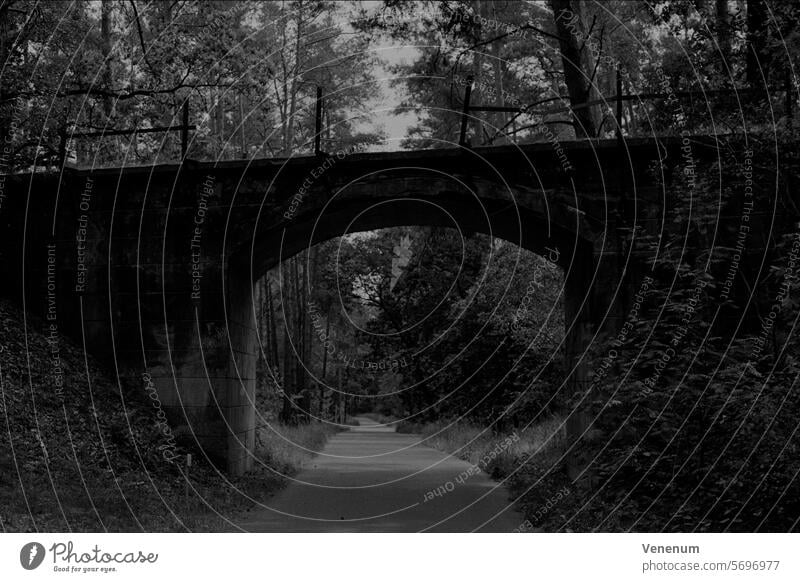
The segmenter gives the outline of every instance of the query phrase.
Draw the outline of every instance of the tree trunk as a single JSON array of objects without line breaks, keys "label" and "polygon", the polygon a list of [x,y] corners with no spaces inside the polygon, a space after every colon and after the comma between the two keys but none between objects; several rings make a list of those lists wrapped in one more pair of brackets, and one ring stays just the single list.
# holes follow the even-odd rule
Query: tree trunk
[{"label": "tree trunk", "polygon": [[[586,34],[580,2],[575,0],[550,0],[559,41],[564,73],[564,77],[572,107],[577,107],[588,101],[598,99],[598,93],[594,87],[594,77],[595,69],[593,59],[585,44]],[[583,107],[573,110],[573,123],[576,137],[596,137],[600,122],[599,110],[597,106]]]},{"label": "tree trunk", "polygon": [[297,102],[297,95],[299,87],[298,80],[300,75],[302,39],[303,29],[303,4],[302,1],[298,3],[298,13],[296,19],[295,60],[292,72],[290,87],[290,95],[288,95],[288,117],[285,125],[284,144],[285,155],[290,156],[293,149],[293,145],[295,118]]},{"label": "tree trunk", "polygon": [[286,424],[294,424],[294,419],[292,402],[293,388],[293,384],[291,360],[291,348],[289,338],[289,331],[287,327],[284,334],[283,349],[284,368],[283,383],[282,408],[280,416],[282,422]]},{"label": "tree trunk", "polygon": [[[327,366],[328,352],[323,345],[322,364],[321,373],[320,377],[323,384],[325,382],[327,374]],[[326,326],[325,337],[327,340],[330,336],[330,312],[328,312],[326,318]]]},{"label": "tree trunk", "polygon": [[306,384],[304,342],[305,333],[304,324],[303,288],[299,274],[298,263],[302,254],[292,258],[292,272],[294,292],[292,298],[294,302],[295,328],[294,342],[295,346],[294,350],[295,354],[294,366],[295,370],[295,382],[294,393],[300,395],[304,400],[306,391]]},{"label": "tree trunk", "polygon": [[[102,0],[101,7],[101,51],[104,59],[103,64],[103,72],[102,76],[105,89],[110,91],[113,87],[111,63],[111,22],[112,5],[111,0]],[[111,117],[112,103],[111,97],[107,96],[103,100],[103,108],[107,120]]]},{"label": "tree trunk", "polygon": [[764,0],[747,0],[747,43],[748,47],[746,61],[746,73],[748,85],[753,89],[763,87],[764,81],[768,76],[768,66],[766,55],[766,33],[767,15],[764,4]]},{"label": "tree trunk", "polygon": [[[496,105],[501,107],[505,105],[503,79],[503,70],[502,61],[500,57],[501,51],[501,41],[496,41],[492,43],[493,51],[493,60],[495,83]],[[498,112],[495,117],[495,127],[492,131],[492,135],[496,134],[501,128],[505,127],[508,120],[506,112]],[[501,144],[508,143],[508,139],[503,135],[498,136],[497,142]]]},{"label": "tree trunk", "polygon": [[341,424],[344,424],[344,409],[342,389],[342,369],[337,367],[337,391],[335,397],[335,413],[336,419],[335,421]]},{"label": "tree trunk", "polygon": [[246,136],[244,120],[244,112],[243,97],[241,93],[238,96],[239,122],[240,150],[240,155],[243,159],[247,157],[247,151]]},{"label": "tree trunk", "polygon": [[265,280],[265,289],[267,304],[267,317],[269,340],[269,348],[268,357],[276,373],[279,373],[279,360],[277,334],[274,312],[274,306],[272,298],[271,283],[267,277]]},{"label": "tree trunk", "polygon": [[717,42],[719,47],[719,51],[724,62],[729,63],[728,67],[731,68],[731,64],[729,64],[731,45],[731,32],[729,19],[728,0],[716,0],[715,7]]},{"label": "tree trunk", "polygon": [[[281,414],[281,419],[284,423],[293,424],[294,420],[292,397],[295,393],[296,383],[296,370],[292,360],[292,348],[290,339],[292,332],[293,316],[292,312],[293,304],[293,291],[290,277],[282,276],[283,286],[283,299],[281,303],[284,322],[283,353],[283,368],[284,374],[283,381],[283,406]],[[295,259],[291,257],[286,265],[287,269],[291,270],[291,264]]]},{"label": "tree trunk", "polygon": [[225,129],[224,116],[224,93],[222,89],[218,87],[214,88],[216,106],[214,112],[216,145],[217,143],[216,152],[217,156],[224,159],[225,141],[224,133]]},{"label": "tree trunk", "polygon": [[[12,44],[10,33],[9,10],[10,6],[6,3],[0,4],[0,62],[4,63],[8,62],[9,54]],[[11,120],[10,116],[6,114],[6,108],[0,109],[0,140],[4,144],[13,146],[13,143],[5,142],[9,136]],[[2,171],[13,171],[13,159],[0,159],[0,166],[4,166]],[[0,83],[0,97],[5,98],[6,90],[11,88],[5,86],[5,83]]]}]

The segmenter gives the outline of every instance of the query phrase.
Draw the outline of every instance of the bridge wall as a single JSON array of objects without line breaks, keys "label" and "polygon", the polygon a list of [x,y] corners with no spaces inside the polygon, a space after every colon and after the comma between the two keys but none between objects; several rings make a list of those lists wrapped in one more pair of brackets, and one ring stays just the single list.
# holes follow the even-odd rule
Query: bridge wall
[{"label": "bridge wall", "polygon": [[[658,222],[661,210],[659,185],[647,170],[662,150],[646,143],[632,154],[634,171],[623,172],[616,144],[601,142],[592,147],[579,143],[567,152],[573,168],[564,168],[548,145],[480,150],[361,155],[328,159],[273,160],[87,171],[67,170],[61,175],[16,176],[12,181],[12,192],[0,214],[5,221],[0,269],[11,283],[5,292],[25,302],[28,310],[51,318],[58,331],[79,338],[93,354],[111,364],[123,381],[152,386],[178,437],[199,443],[212,462],[236,475],[252,467],[255,432],[254,398],[256,353],[253,284],[268,269],[310,245],[347,232],[411,224],[457,225],[463,231],[487,232],[544,255],[556,248],[565,271],[566,355],[573,368],[564,388],[573,392],[586,388],[588,372],[583,351],[597,332],[618,328],[641,276],[630,252],[619,245],[619,229],[626,226],[624,193],[636,182],[637,195],[654,201],[647,216],[638,211],[636,220]],[[570,421],[570,434],[581,435],[587,420],[575,415]]]}]

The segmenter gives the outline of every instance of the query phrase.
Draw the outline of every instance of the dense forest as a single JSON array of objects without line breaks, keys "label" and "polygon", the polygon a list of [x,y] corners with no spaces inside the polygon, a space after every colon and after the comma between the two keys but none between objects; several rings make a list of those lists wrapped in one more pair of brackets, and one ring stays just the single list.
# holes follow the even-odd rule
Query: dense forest
[{"label": "dense forest", "polygon": [[[800,416],[797,257],[797,207],[774,208],[774,227],[765,256],[746,256],[735,232],[713,237],[720,213],[742,213],[745,182],[768,183],[776,168],[757,160],[781,160],[777,188],[792,194],[797,173],[796,74],[800,4],[762,0],[680,0],[651,2],[556,0],[522,2],[473,0],[402,2],[119,0],[52,2],[2,0],[0,7],[0,133],[6,146],[1,160],[4,172],[52,171],[67,167],[112,167],[194,160],[285,158],[313,154],[316,114],[320,115],[322,149],[372,151],[449,148],[458,145],[466,87],[470,86],[472,103],[520,111],[475,111],[464,132],[469,146],[559,143],[578,139],[703,134],[744,139],[728,142],[730,156],[668,179],[671,208],[659,236],[639,236],[635,243],[652,257],[647,288],[622,334],[609,334],[591,347],[591,390],[579,395],[564,391],[565,274],[554,256],[539,256],[491,235],[430,226],[410,226],[347,234],[316,245],[286,260],[257,282],[255,298],[259,348],[257,396],[259,426],[346,425],[355,414],[369,414],[403,430],[440,435],[464,426],[478,431],[442,446],[467,457],[477,433],[484,441],[530,431],[529,447],[511,450],[492,470],[543,531],[792,531],[800,524],[798,420]],[[590,462],[578,475],[571,474],[561,420],[578,408],[592,421],[579,446]],[[551,510],[540,510],[563,487],[570,493]],[[636,229],[618,234],[632,244]]]},{"label": "dense forest", "polygon": [[[790,58],[797,42],[792,3],[737,0],[678,0],[667,2],[390,2],[368,7],[364,3],[312,1],[282,2],[148,2],[104,0],[93,2],[34,2],[7,0],[0,7],[3,73],[0,122],[7,141],[6,162],[16,168],[52,166],[63,161],[87,165],[133,164],[174,159],[181,154],[178,132],[142,133],[153,128],[180,127],[186,103],[191,132],[188,156],[198,159],[225,159],[298,154],[311,151],[317,86],[325,93],[323,142],[330,151],[349,144],[378,144],[386,135],[376,122],[375,104],[385,102],[387,86],[399,97],[396,109],[419,117],[409,129],[406,146],[440,147],[456,138],[467,76],[474,76],[472,98],[486,105],[517,104],[525,113],[475,113],[483,123],[472,124],[469,137],[474,144],[543,141],[553,138],[613,135],[617,128],[612,111],[617,84],[626,95],[662,94],[663,100],[632,99],[624,102],[620,122],[626,134],[677,133],[689,123],[696,134],[712,122],[716,132],[759,123],[741,116],[774,99],[770,123],[781,121],[786,100],[779,95],[793,80]],[[678,107],[661,107],[672,94],[694,89],[708,93]],[[760,100],[747,95],[717,96],[714,91],[735,88],[761,91]],[[387,58],[385,49],[394,45],[407,48],[405,58]],[[599,101],[570,113],[563,100],[574,105]],[[107,136],[102,134],[137,128],[139,133]]]}]

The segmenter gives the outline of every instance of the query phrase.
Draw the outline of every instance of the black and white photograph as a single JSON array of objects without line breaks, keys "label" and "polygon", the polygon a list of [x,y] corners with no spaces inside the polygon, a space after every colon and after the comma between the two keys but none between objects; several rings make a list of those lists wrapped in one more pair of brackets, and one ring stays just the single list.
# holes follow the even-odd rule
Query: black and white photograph
[{"label": "black and white photograph", "polygon": [[[218,580],[241,547],[244,560],[284,561],[274,578],[317,579],[303,568],[330,568],[336,581],[369,575],[464,580],[541,575],[580,580],[595,571],[581,548],[604,555],[596,579],[796,580],[800,503],[800,31],[800,3],[793,0],[280,0],[0,0],[0,532],[0,580],[79,574],[124,580],[175,575]],[[434,544],[453,562],[472,560],[471,573],[415,567],[414,549]],[[533,552],[563,569],[535,570]],[[192,564],[173,565],[199,538]],[[379,558],[398,539],[391,563]]]}]

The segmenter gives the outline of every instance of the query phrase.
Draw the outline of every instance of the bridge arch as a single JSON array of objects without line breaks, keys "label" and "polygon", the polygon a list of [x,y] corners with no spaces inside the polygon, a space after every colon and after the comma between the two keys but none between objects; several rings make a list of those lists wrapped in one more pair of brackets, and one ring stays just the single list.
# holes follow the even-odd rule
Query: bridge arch
[{"label": "bridge arch", "polygon": [[[617,143],[599,141],[564,144],[572,170],[564,169],[549,144],[478,149],[356,154],[333,162],[324,157],[203,163],[94,170],[67,169],[63,174],[36,173],[13,178],[2,210],[9,219],[0,254],[0,268],[19,284],[9,294],[25,297],[29,309],[43,313],[48,303],[48,263],[51,252],[57,255],[56,299],[59,331],[78,337],[92,354],[108,360],[124,378],[141,385],[143,373],[152,382],[172,425],[198,442],[216,464],[238,474],[252,465],[256,347],[252,306],[253,282],[278,262],[318,242],[352,231],[409,225],[458,225],[464,230],[490,234],[542,255],[557,247],[566,276],[564,301],[567,326],[566,356],[577,360],[570,380],[575,390],[585,379],[585,366],[577,365],[586,342],[603,325],[616,326],[621,313],[616,291],[639,284],[623,266],[627,257],[615,244],[619,218],[625,209]],[[648,169],[663,156],[663,147],[645,143],[629,148],[639,196],[653,202],[654,214],[658,214],[661,188]]]},{"label": "bridge arch", "polygon": [[[265,220],[255,220],[249,236],[239,231],[231,241],[228,255],[226,319],[245,332],[238,336],[240,343],[228,346],[233,353],[241,354],[235,364],[243,401],[254,402],[255,378],[246,372],[255,369],[257,338],[254,321],[253,286],[268,270],[312,246],[343,235],[400,226],[435,226],[455,228],[464,233],[482,233],[502,239],[540,255],[554,259],[567,276],[562,291],[565,309],[567,362],[577,361],[586,339],[587,322],[580,322],[579,313],[588,313],[587,304],[591,302],[592,282],[597,270],[595,258],[598,241],[589,239],[591,232],[574,209],[551,203],[540,193],[534,194],[526,184],[518,191],[513,184],[483,182],[479,194],[461,182],[446,176],[431,177],[427,169],[405,169],[401,172],[377,173],[361,177],[324,196],[293,206],[291,198],[277,208],[271,208]],[[234,437],[228,446],[228,458],[240,458],[241,471],[248,468],[253,459],[248,459],[248,433],[255,422],[255,411],[252,416],[227,415],[242,420],[242,425],[225,427]],[[573,382],[585,381],[585,370],[579,363]],[[284,220],[269,220],[277,216]]]}]

